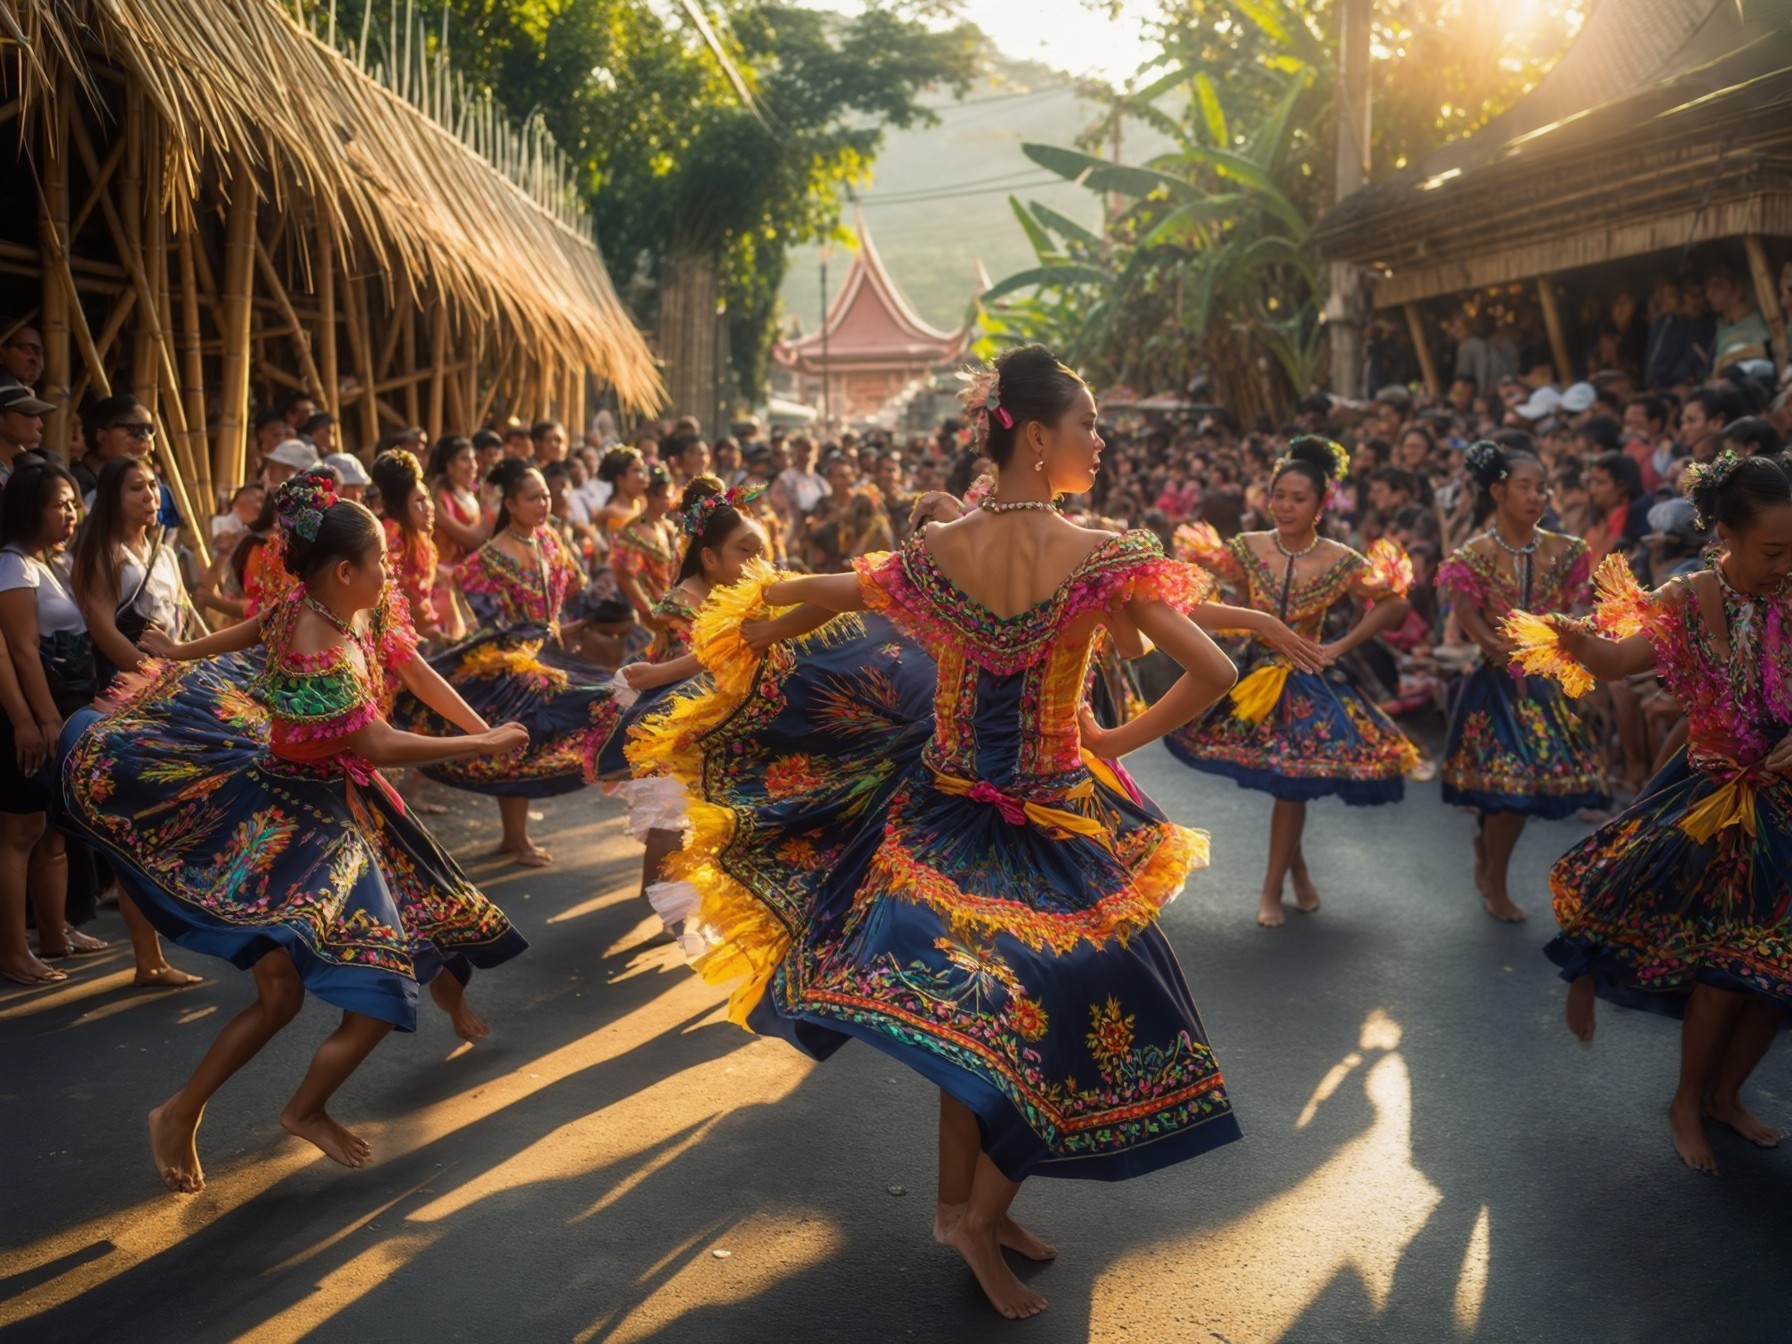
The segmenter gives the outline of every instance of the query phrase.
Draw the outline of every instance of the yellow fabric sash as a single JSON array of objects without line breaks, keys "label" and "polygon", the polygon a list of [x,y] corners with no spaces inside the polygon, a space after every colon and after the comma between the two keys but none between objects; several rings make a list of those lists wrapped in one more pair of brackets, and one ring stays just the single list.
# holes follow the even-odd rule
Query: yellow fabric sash
[{"label": "yellow fabric sash", "polygon": [[1677,824],[1679,829],[1699,843],[1709,842],[1719,832],[1732,826],[1741,825],[1751,840],[1757,837],[1755,785],[1745,773],[1738,773],[1687,813]]},{"label": "yellow fabric sash", "polygon": [[1264,665],[1251,672],[1235,685],[1232,691],[1232,714],[1235,719],[1248,723],[1259,723],[1270,713],[1281,698],[1291,671],[1289,665],[1279,662]]},{"label": "yellow fabric sash", "polygon": [[[935,771],[935,786],[945,794],[995,804],[1009,822],[1019,824],[1030,821],[1046,830],[1094,838],[1111,849],[1107,827],[1098,819],[1073,812],[1015,799],[1001,793],[986,782],[974,781]],[[1081,800],[1094,796],[1094,779],[1085,779],[1066,794],[1068,800]]]}]

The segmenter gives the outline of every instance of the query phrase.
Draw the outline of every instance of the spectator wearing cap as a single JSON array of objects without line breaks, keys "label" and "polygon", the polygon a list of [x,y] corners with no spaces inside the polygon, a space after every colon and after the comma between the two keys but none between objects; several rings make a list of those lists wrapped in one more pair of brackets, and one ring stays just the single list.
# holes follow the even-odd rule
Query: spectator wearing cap
[{"label": "spectator wearing cap", "polygon": [[1783,438],[1768,420],[1748,415],[1726,425],[1722,431],[1723,446],[1745,457],[1758,456],[1770,456],[1780,453],[1785,445]]},{"label": "spectator wearing cap", "polygon": [[322,457],[319,463],[334,469],[338,476],[338,492],[340,497],[355,502],[361,502],[366,488],[371,482],[371,477],[359,459],[351,454],[339,452]]},{"label": "spectator wearing cap", "polygon": [[1558,413],[1571,419],[1592,413],[1600,400],[1598,390],[1591,382],[1582,381],[1572,384],[1562,391],[1558,407]]},{"label": "spectator wearing cap", "polygon": [[281,413],[288,427],[290,436],[297,437],[302,435],[304,425],[318,413],[318,407],[316,401],[307,391],[295,390],[289,394],[281,406]]},{"label": "spectator wearing cap", "polygon": [[1702,553],[1708,537],[1698,525],[1696,508],[1688,499],[1677,497],[1656,502],[1648,511],[1647,520],[1648,531],[1643,538],[1648,554],[1650,587],[1658,587],[1673,578],[1696,572],[1704,567]]},{"label": "spectator wearing cap", "polygon": [[1538,425],[1543,421],[1557,415],[1562,405],[1562,394],[1554,386],[1546,385],[1531,390],[1524,400],[1510,407],[1505,420],[1506,425],[1522,428]]},{"label": "spectator wearing cap", "polygon": [[43,418],[55,409],[53,405],[35,397],[29,387],[19,383],[0,386],[0,486],[10,478],[21,454],[40,451],[43,437]]},{"label": "spectator wearing cap", "polygon": [[262,456],[261,479],[270,503],[277,487],[305,471],[318,465],[320,460],[313,446],[298,438],[287,438]]},{"label": "spectator wearing cap", "polygon": [[312,443],[320,455],[327,457],[339,451],[335,418],[327,412],[320,412],[311,416],[301,428],[301,437]]},{"label": "spectator wearing cap", "polygon": [[28,325],[0,320],[0,383],[11,382],[33,390],[43,375],[45,364],[45,351],[42,337],[38,330]]},{"label": "spectator wearing cap", "polygon": [[1710,369],[1713,374],[1732,365],[1754,360],[1770,360],[1769,337],[1765,321],[1756,307],[1751,293],[1737,272],[1724,265],[1711,270],[1705,282],[1705,298],[1717,320]]}]

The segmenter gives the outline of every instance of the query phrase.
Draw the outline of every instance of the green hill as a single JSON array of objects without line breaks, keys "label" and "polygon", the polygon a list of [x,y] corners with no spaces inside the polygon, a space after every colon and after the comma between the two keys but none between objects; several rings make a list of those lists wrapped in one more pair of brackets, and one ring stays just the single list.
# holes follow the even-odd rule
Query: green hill
[{"label": "green hill", "polygon": [[[1066,76],[1036,64],[1002,61],[995,77],[960,102],[937,105],[938,125],[889,132],[869,186],[859,193],[865,220],[888,270],[926,321],[945,330],[957,328],[976,289],[974,268],[980,259],[994,280],[1034,262],[1033,253],[1007,204],[1010,190],[1024,202],[1037,199],[1075,220],[1099,229],[1103,202],[1095,194],[1044,172],[1020,151],[1025,141],[1069,145],[1101,117],[1101,104],[1081,95]],[[820,247],[796,248],[782,295],[787,312],[806,331],[817,327],[822,309],[819,276]],[[1161,151],[1162,141],[1129,123],[1122,156],[1133,162]],[[836,247],[829,265],[830,297],[845,272],[849,257]]]}]

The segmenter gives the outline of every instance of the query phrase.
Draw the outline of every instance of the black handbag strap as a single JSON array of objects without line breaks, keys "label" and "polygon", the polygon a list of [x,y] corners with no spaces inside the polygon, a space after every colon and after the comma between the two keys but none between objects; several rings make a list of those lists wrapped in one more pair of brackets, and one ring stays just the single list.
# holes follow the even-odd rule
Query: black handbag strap
[{"label": "black handbag strap", "polygon": [[131,596],[117,607],[115,617],[132,610],[146,589],[153,574],[154,566],[162,550],[166,535],[166,530],[158,526],[156,537],[143,571],[143,575]]}]

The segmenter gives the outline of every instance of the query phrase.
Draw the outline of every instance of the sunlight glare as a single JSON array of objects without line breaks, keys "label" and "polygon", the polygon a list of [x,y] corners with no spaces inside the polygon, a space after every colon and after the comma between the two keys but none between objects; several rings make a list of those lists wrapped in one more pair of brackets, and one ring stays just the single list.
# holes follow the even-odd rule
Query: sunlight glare
[{"label": "sunlight glare", "polygon": [[1466,1250],[1455,1293],[1453,1314],[1457,1332],[1464,1334],[1473,1333],[1478,1327],[1488,1282],[1490,1249],[1490,1214],[1487,1204],[1480,1207]]}]

